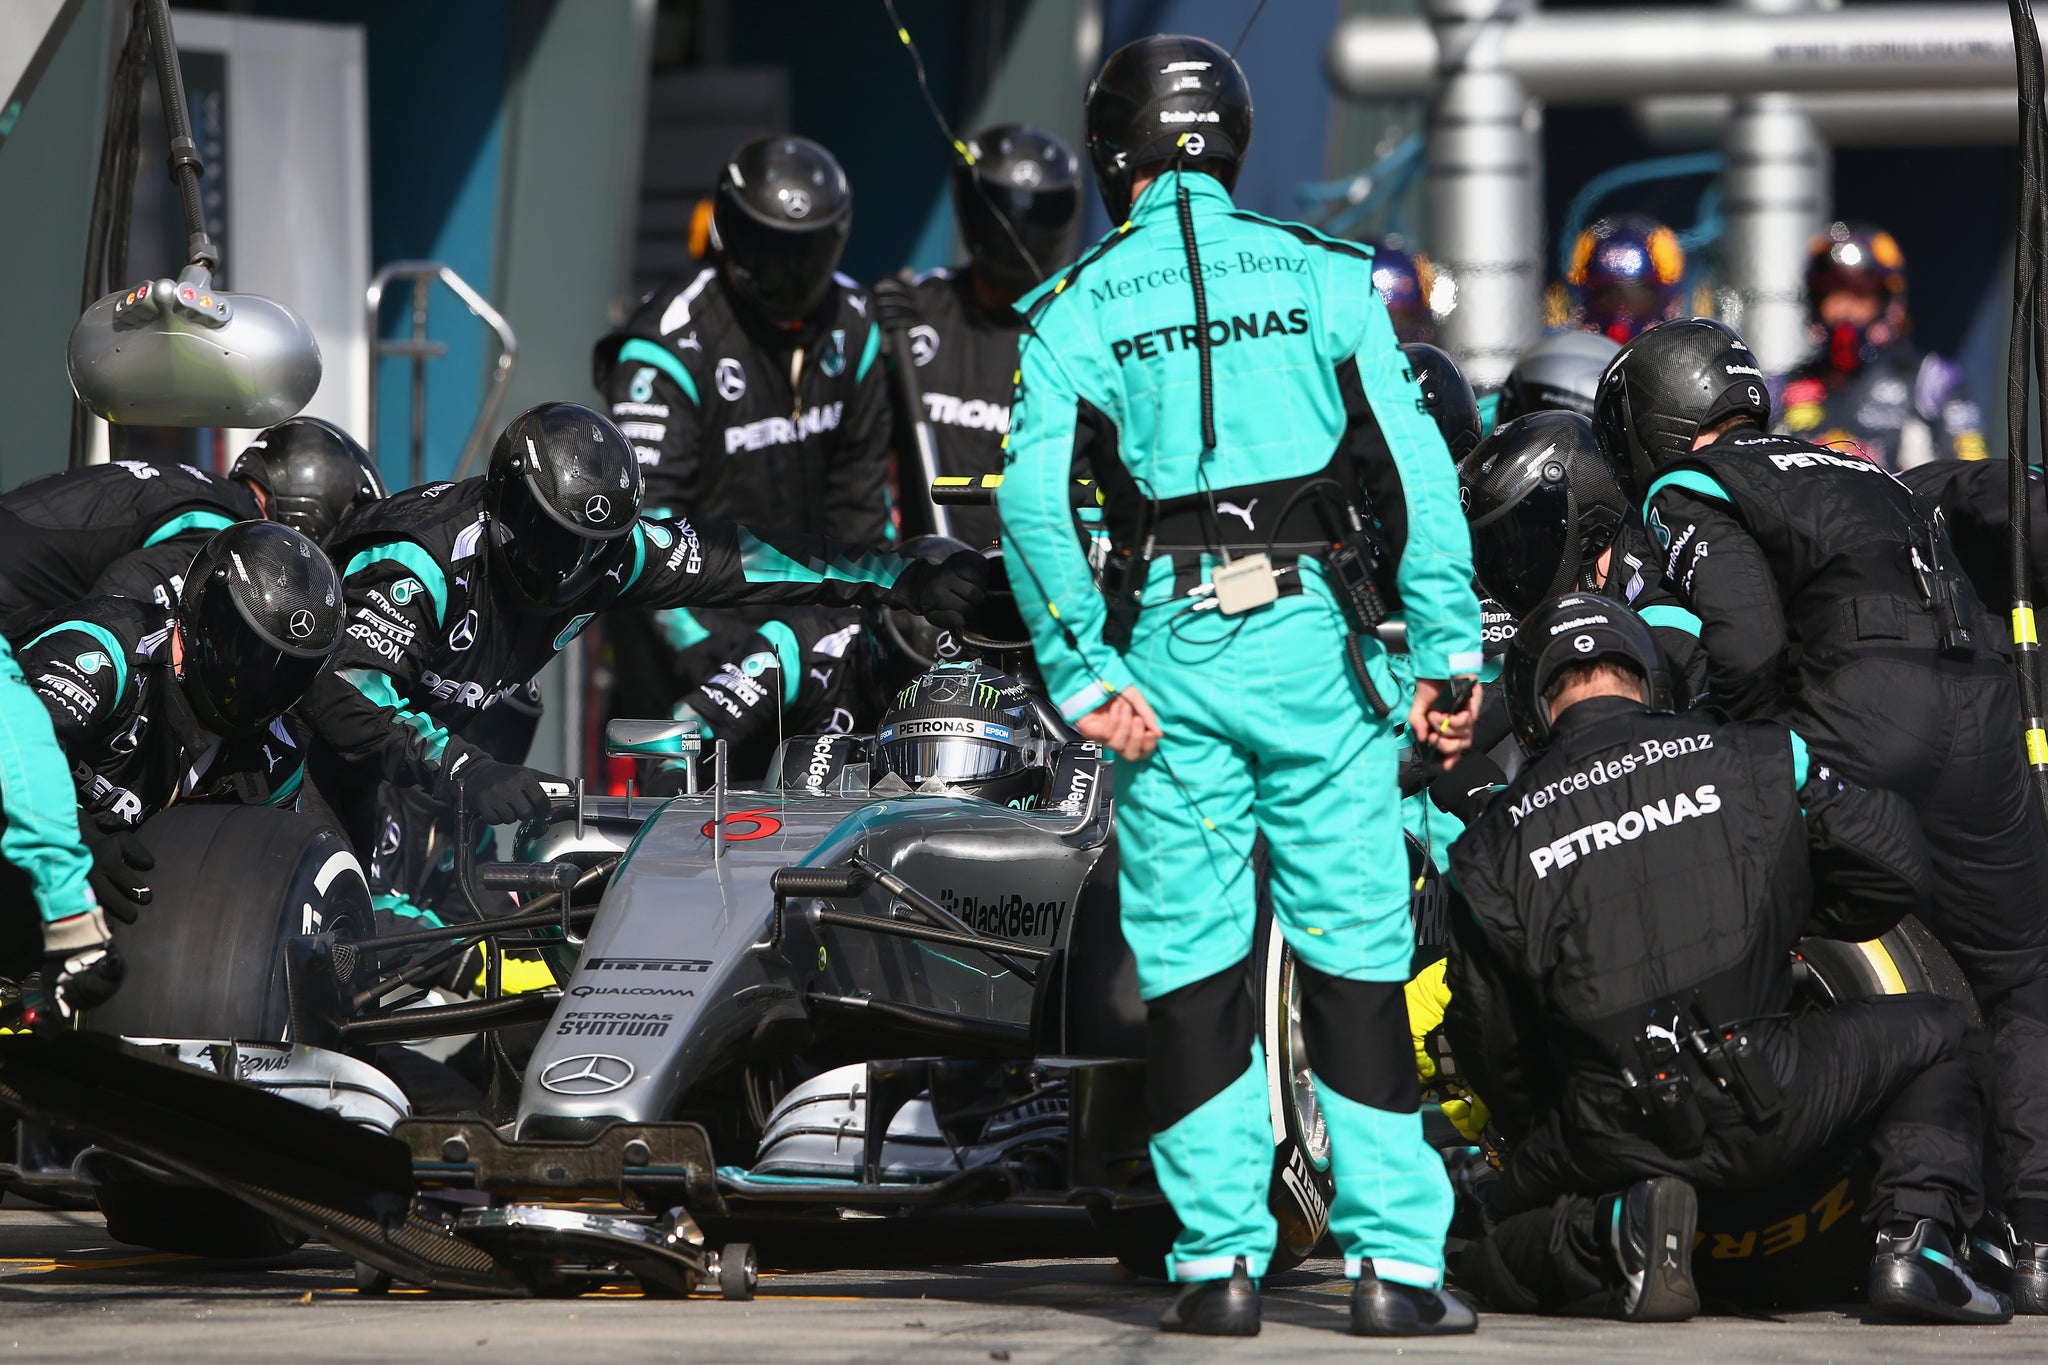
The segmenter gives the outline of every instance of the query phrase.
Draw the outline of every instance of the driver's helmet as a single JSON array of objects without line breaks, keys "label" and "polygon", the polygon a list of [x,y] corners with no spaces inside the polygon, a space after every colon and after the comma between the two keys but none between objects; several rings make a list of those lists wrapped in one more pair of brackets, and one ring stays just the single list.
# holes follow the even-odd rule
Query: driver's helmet
[{"label": "driver's helmet", "polygon": [[1645,214],[1629,213],[1600,219],[1581,232],[1576,241],[1567,277],[1585,330],[1601,333],[1617,343],[1626,343],[1648,327],[1679,315],[1683,301],[1682,279],[1685,271],[1685,254],[1675,231]]},{"label": "driver's helmet", "polygon": [[1054,744],[1039,722],[1027,691],[1021,682],[979,662],[965,661],[934,666],[898,693],[879,726],[876,746],[880,768],[916,788],[934,780],[1000,804],[1031,808],[1043,794]]}]

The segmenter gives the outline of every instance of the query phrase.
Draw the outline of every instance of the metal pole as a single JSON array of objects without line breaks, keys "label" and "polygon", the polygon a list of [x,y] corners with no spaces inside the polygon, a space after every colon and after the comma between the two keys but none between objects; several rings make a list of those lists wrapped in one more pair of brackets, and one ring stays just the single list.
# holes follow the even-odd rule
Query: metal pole
[{"label": "metal pole", "polygon": [[1741,332],[1768,373],[1782,373],[1809,352],[1804,277],[1808,242],[1826,223],[1831,201],[1828,151],[1795,97],[1783,93],[1748,96],[1737,100],[1724,143],[1729,162],[1723,178],[1726,221],[1723,252],[1731,298],[1724,301],[1728,321]]},{"label": "metal pole", "polygon": [[1531,7],[1530,0],[1429,0],[1441,57],[1441,88],[1429,114],[1429,192],[1438,280],[1433,306],[1443,310],[1442,337],[1476,387],[1503,383],[1518,354],[1541,331],[1542,234],[1538,201],[1540,112],[1530,101],[1521,82],[1500,64],[1502,37]]},{"label": "metal pole", "polygon": [[414,350],[412,359],[411,404],[410,486],[417,487],[425,482],[425,451],[426,353],[424,347],[427,337],[429,282],[425,275],[414,277],[411,321]]}]

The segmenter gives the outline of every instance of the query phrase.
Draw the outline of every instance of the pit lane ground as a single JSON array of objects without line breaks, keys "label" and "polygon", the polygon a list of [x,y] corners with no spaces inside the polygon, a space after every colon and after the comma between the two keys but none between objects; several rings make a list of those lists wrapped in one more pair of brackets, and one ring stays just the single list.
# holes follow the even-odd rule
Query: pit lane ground
[{"label": "pit lane ground", "polygon": [[406,1292],[379,1299],[356,1294],[350,1261],[319,1246],[260,1264],[210,1262],[143,1251],[111,1241],[97,1216],[12,1207],[0,1211],[0,1360],[288,1360],[692,1361],[934,1361],[1311,1360],[1372,1354],[1420,1360],[1601,1361],[1852,1361],[1888,1357],[1947,1361],[2048,1359],[2048,1318],[1973,1329],[1866,1325],[1857,1313],[1802,1312],[1774,1321],[1719,1315],[1676,1326],[1634,1327],[1595,1320],[1486,1316],[1478,1339],[1373,1344],[1343,1335],[1347,1303],[1340,1262],[1316,1261],[1279,1279],[1265,1298],[1265,1332],[1254,1341],[1212,1342],[1157,1333],[1164,1287],[1123,1279],[1110,1261],[1092,1257],[1085,1224],[1064,1217],[990,1218],[906,1228],[871,1224],[767,1242],[770,1269],[752,1303],[649,1301],[626,1289],[573,1300],[478,1302]]}]

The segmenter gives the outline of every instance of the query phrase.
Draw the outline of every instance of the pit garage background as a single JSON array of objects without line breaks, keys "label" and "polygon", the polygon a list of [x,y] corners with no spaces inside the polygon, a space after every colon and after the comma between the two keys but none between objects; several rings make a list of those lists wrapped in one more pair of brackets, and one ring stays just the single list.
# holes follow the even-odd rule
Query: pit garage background
[{"label": "pit garage background", "polygon": [[[589,347],[644,291],[690,266],[690,220],[728,149],[748,135],[785,129],[821,140],[843,160],[855,189],[855,225],[843,268],[858,279],[953,258],[945,149],[879,0],[221,0],[173,12],[229,287],[274,294],[309,318],[327,362],[311,411],[369,437],[393,486],[413,482],[412,360],[372,357],[371,344],[412,335],[411,287],[393,283],[373,327],[362,302],[373,273],[396,260],[441,261],[489,301],[517,337],[517,357],[495,423],[545,398],[590,398]],[[0,265],[7,298],[0,336],[0,488],[66,466],[75,404],[64,375],[63,343],[77,314],[109,74],[130,17],[129,0],[5,0],[0,5]],[[2012,261],[2013,154],[2009,95],[1968,108],[1870,121],[1834,138],[1815,216],[1873,220],[1892,229],[1907,253],[1918,341],[1964,361],[1987,413],[1992,453],[2003,453],[2003,366]],[[1326,75],[1326,50],[1343,20],[1538,10],[1526,0],[1287,0],[1267,6],[1240,52],[1258,104],[1255,150],[1238,192],[1246,207],[1351,233],[1394,227],[1427,249],[1433,232],[1421,154],[1428,96],[1341,98]],[[1251,0],[899,0],[898,11],[925,54],[933,100],[963,133],[998,120],[1030,121],[1080,146],[1085,79],[1109,50],[1149,31],[1193,31],[1230,45],[1253,10]],[[1595,209],[1651,211],[1688,234],[1697,281],[1711,294],[1722,209],[1711,155],[1727,110],[1710,102],[1557,103],[1538,114],[1539,258],[1553,271],[1576,197],[1600,176],[1629,178]],[[496,336],[450,291],[429,291],[420,473],[444,478],[455,470],[499,362]],[[134,279],[173,273],[183,258],[153,113],[146,115],[128,268]],[[136,432],[129,450],[220,465],[247,434]],[[570,767],[558,726],[578,723],[572,707],[555,709],[534,758],[543,767]],[[1546,0],[1540,11],[1618,10],[1617,19],[1662,8],[1597,0]],[[1832,10],[1831,0],[1733,0],[1729,10]],[[1088,235],[1108,227],[1091,202]]]}]

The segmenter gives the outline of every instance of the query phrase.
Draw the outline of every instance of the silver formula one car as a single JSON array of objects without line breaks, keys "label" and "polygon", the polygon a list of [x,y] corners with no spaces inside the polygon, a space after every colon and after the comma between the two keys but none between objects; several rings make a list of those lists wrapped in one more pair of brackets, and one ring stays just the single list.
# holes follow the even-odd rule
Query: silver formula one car
[{"label": "silver formula one car", "polygon": [[[212,892],[165,897],[124,946],[135,976],[89,1028],[139,1042],[208,1097],[164,1101],[147,1131],[122,1123],[121,1086],[162,1089],[167,1068],[106,1056],[91,1065],[108,1087],[97,1108],[40,1071],[34,1055],[0,1055],[0,1102],[50,1121],[27,1123],[13,1180],[41,1190],[88,1185],[122,1238],[175,1249],[266,1254],[316,1236],[357,1255],[369,1288],[396,1280],[492,1294],[571,1290],[629,1273],[655,1292],[751,1292],[750,1251],[709,1245],[704,1226],[1013,1203],[1086,1207],[1109,1249],[1136,1271],[1157,1275],[1177,1227],[1150,1174],[1143,1078],[1144,1015],[1117,922],[1112,800],[1099,753],[1015,682],[969,664],[920,679],[876,736],[817,735],[787,741],[766,783],[736,790],[714,754],[706,787],[671,798],[565,796],[519,839],[520,861],[464,869],[475,898],[518,891],[520,908],[490,921],[369,938],[368,899],[353,859],[314,821],[265,811],[174,809],[149,827],[164,877]],[[1298,1036],[1290,955],[1264,915],[1250,982],[1261,1007],[1275,1133],[1273,1195],[1283,1269],[1309,1255],[1323,1236],[1331,1187],[1325,1141]],[[312,1153],[278,1149],[275,1104],[221,1132],[223,1077],[332,1113],[330,1124],[384,1144],[382,1185],[313,1197],[280,1171]],[[484,1113],[414,1115],[405,1092],[417,1054],[391,1045],[482,1032],[490,1045]],[[559,986],[438,1005],[408,998],[475,942],[543,955]],[[694,737],[670,723],[614,722],[611,750],[681,762]],[[176,1137],[187,1120],[206,1129],[180,1148]]]}]

